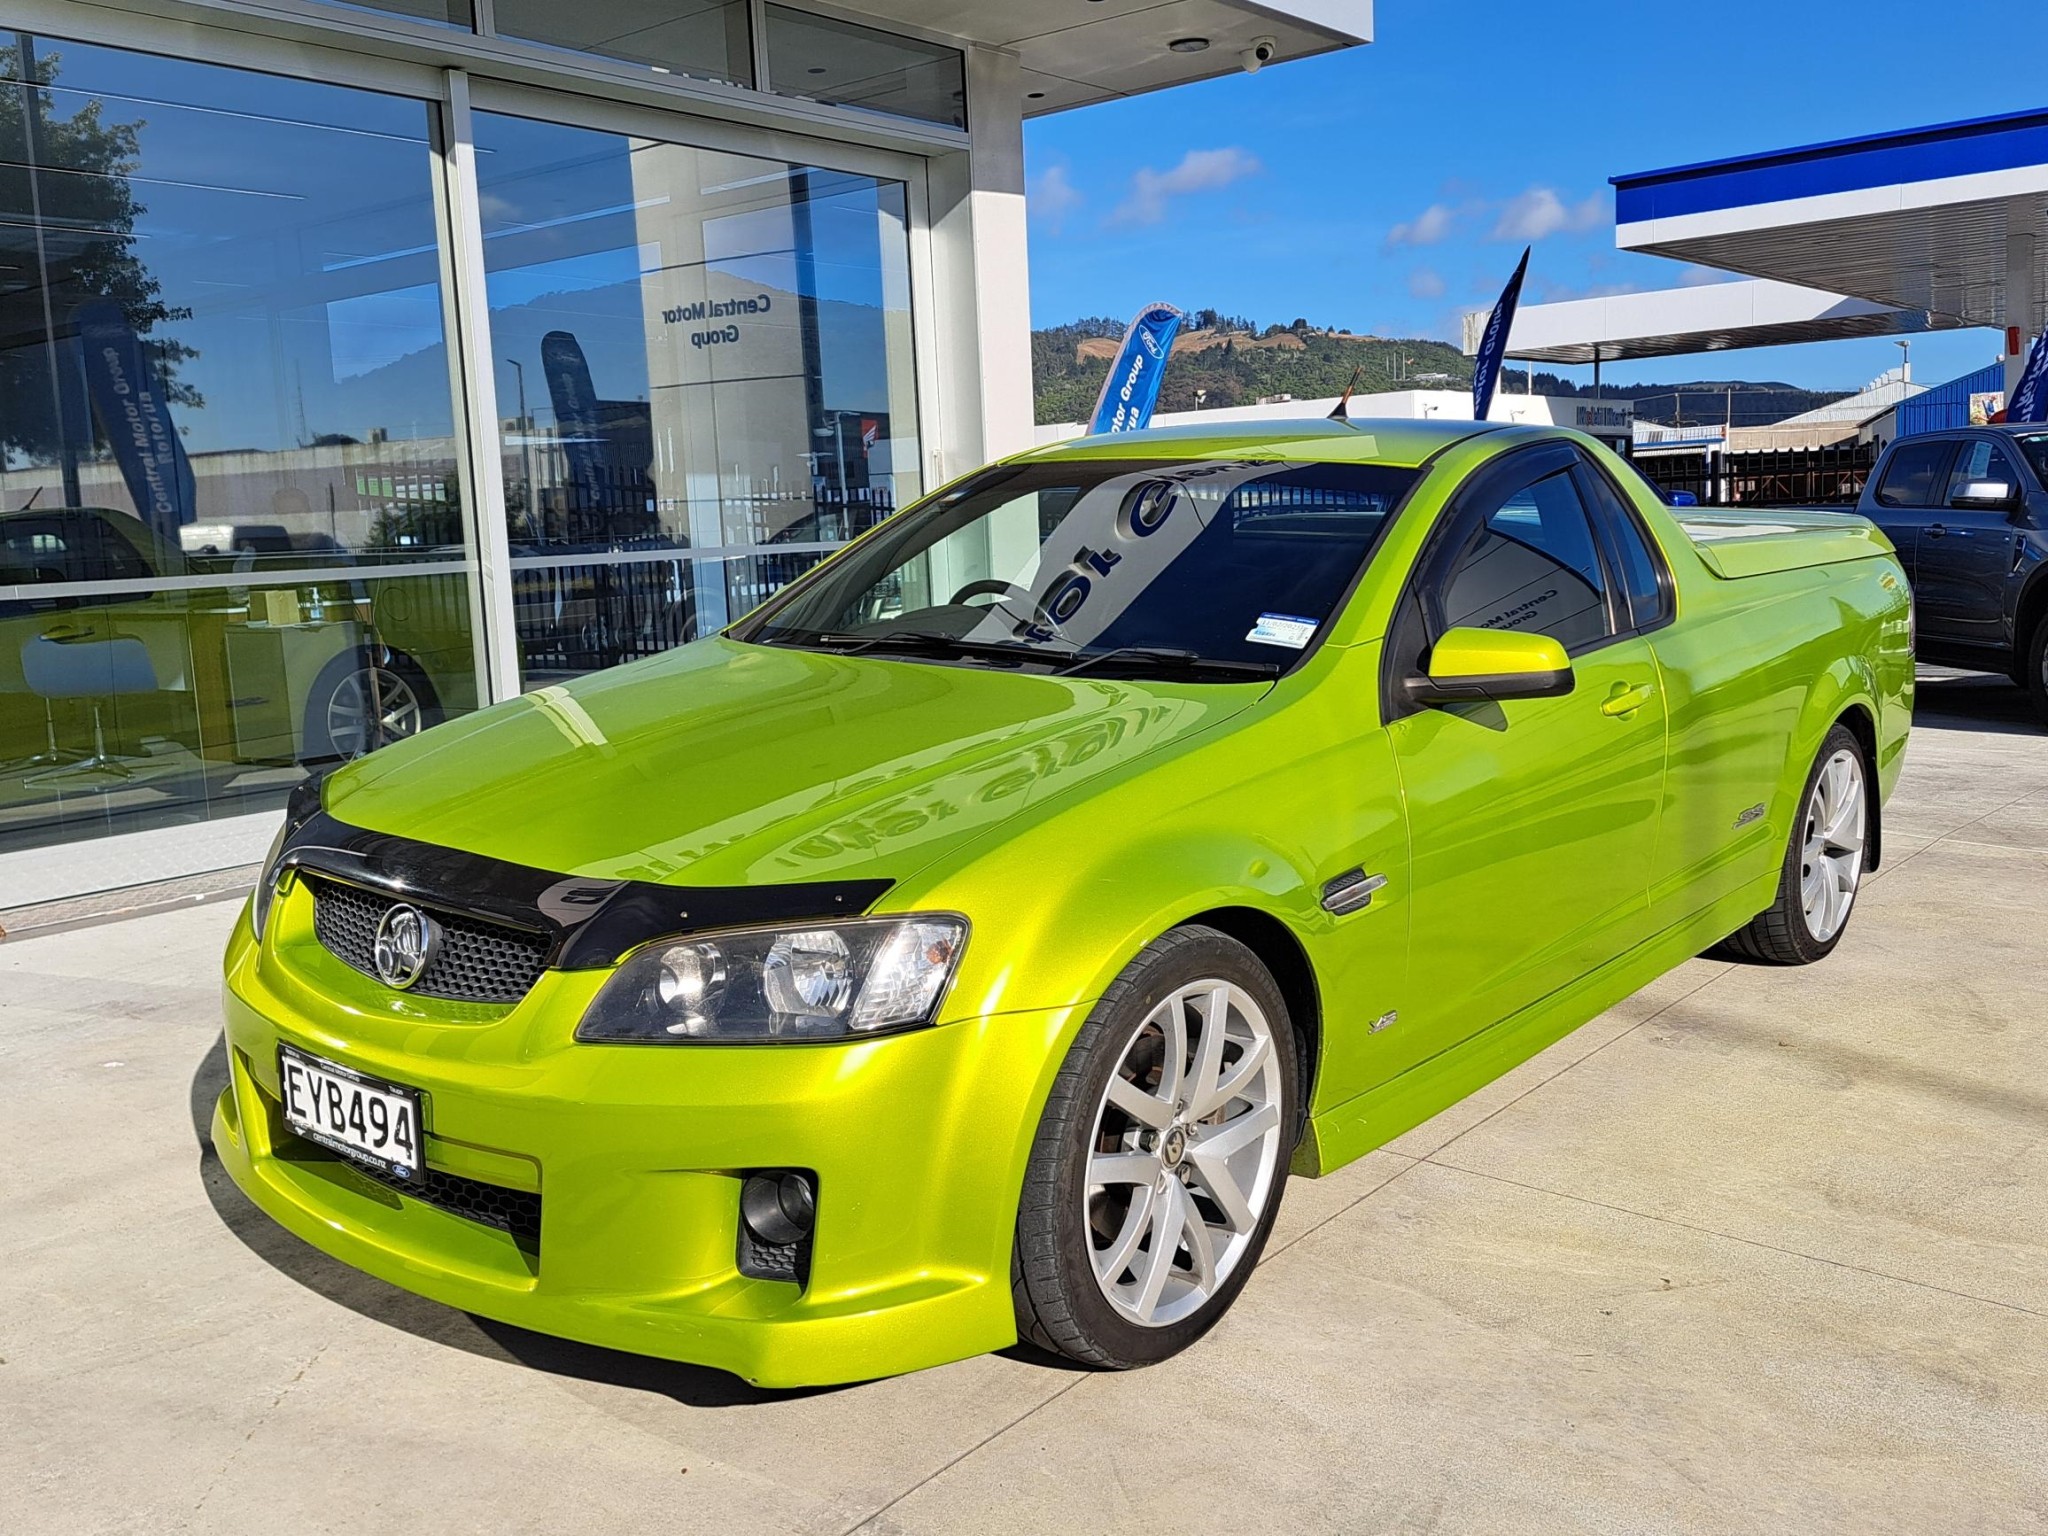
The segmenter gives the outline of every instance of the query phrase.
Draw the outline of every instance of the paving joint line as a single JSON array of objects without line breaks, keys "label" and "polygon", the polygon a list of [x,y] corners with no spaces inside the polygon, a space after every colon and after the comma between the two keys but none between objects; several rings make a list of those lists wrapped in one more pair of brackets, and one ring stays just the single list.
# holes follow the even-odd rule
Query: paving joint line
[{"label": "paving joint line", "polygon": [[[1601,1044],[1546,1076],[1452,1137],[1434,1151],[1445,1150],[1524,1099],[1694,996],[1736,968],[1732,963],[1725,963],[1722,969]],[[1433,1153],[1420,1156],[1397,1152],[1384,1145],[1373,1150],[1408,1159],[1409,1164],[1344,1206],[1276,1248],[1262,1254],[1259,1261],[1262,1265],[1384,1190],[1418,1163],[1429,1160]]]},{"label": "paving joint line", "polygon": [[2048,1313],[2016,1303],[1963,1291],[1848,1261],[1810,1253],[1658,1213],[1648,1212],[1583,1195],[1521,1181],[1452,1163],[1438,1161],[1432,1156],[1420,1160],[1448,1171],[1663,1224],[1790,1257],[1927,1290],[1952,1297],[2040,1318],[2048,1318]]},{"label": "paving joint line", "polygon": [[944,1463],[848,1527],[841,1536],[851,1536],[868,1527],[901,1502],[1053,1403],[1083,1384],[1092,1373],[1076,1375],[1075,1379]]}]

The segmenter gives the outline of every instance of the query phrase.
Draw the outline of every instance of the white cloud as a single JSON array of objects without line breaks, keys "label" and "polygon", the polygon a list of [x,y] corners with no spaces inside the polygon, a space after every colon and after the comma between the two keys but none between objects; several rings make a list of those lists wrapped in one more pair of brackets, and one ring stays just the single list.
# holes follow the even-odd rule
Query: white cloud
[{"label": "white cloud", "polygon": [[1442,241],[1451,233],[1456,216],[1455,210],[1443,203],[1432,204],[1413,220],[1396,224],[1390,231],[1385,242],[1388,247],[1433,245]]},{"label": "white cloud", "polygon": [[1412,296],[1421,299],[1433,299],[1441,297],[1446,291],[1445,281],[1439,273],[1428,267],[1418,267],[1409,274],[1407,286]]},{"label": "white cloud", "polygon": [[1086,200],[1085,195],[1073,186],[1067,168],[1063,165],[1053,165],[1029,182],[1027,201],[1028,215],[1052,234],[1060,233],[1067,218],[1079,209]]},{"label": "white cloud", "polygon": [[1687,265],[1679,275],[1680,286],[1702,286],[1717,285],[1741,280],[1738,274],[1699,265]]},{"label": "white cloud", "polygon": [[1153,224],[1164,220],[1170,198],[1220,189],[1262,170],[1259,159],[1239,147],[1189,151],[1177,165],[1163,173],[1146,166],[1133,175],[1129,193],[1108,218],[1111,224]]},{"label": "white cloud", "polygon": [[1597,192],[1578,203],[1567,205],[1553,188],[1536,186],[1502,204],[1499,216],[1489,238],[1496,241],[1534,242],[1563,231],[1581,232],[1597,227],[1606,217],[1605,196]]}]

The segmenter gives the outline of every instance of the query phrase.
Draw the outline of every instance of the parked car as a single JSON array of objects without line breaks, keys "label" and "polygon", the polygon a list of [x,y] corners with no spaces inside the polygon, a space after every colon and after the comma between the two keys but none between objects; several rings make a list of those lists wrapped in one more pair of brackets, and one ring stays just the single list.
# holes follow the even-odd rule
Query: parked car
[{"label": "parked car", "polygon": [[[110,507],[25,508],[0,514],[0,741],[33,743],[61,769],[64,746],[135,749],[145,742],[176,744],[196,761],[321,763],[360,755],[476,703],[467,599],[461,576],[297,583],[294,567],[349,566],[354,557],[337,547],[303,551],[274,527],[201,526],[190,551],[161,537],[133,515]],[[108,658],[108,646],[126,647],[131,664],[117,669]],[[187,582],[187,578],[233,577],[247,585]],[[94,677],[101,677],[118,694],[97,700]],[[60,678],[63,690],[52,696],[40,672]],[[111,584],[81,596],[72,583]],[[118,720],[119,741],[107,741],[109,719]]]},{"label": "parked car", "polygon": [[1251,1276],[1292,1172],[1326,1175],[1443,1108],[1709,946],[1774,963],[1815,962],[1841,942],[1907,742],[1913,679],[1905,573],[1874,526],[1832,515],[1672,514],[1593,439],[1552,429],[1461,423],[1315,423],[1088,438],[995,464],[882,524],[720,635],[454,720],[345,768],[296,800],[225,956],[228,1059],[212,1140],[254,1203],[310,1244],[404,1288],[531,1329],[719,1367],[773,1386],[865,1379],[1028,1341],[1094,1367],[1138,1367],[1180,1351],[1216,1322]]},{"label": "parked car", "polygon": [[1925,661],[2009,674],[2030,692],[2036,713],[2048,725],[2048,426],[1989,426],[1913,435],[1893,442],[1874,469],[1855,511],[1885,529],[1909,572],[1916,598],[1919,651]]}]

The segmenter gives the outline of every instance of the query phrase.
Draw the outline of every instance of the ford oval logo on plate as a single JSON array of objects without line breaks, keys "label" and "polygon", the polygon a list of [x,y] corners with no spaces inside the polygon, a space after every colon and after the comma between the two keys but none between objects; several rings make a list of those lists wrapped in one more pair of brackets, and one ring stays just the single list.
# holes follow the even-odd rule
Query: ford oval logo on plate
[{"label": "ford oval logo on plate", "polygon": [[388,909],[379,922],[374,943],[374,965],[379,978],[392,988],[404,990],[414,985],[435,957],[441,941],[441,927],[421,909],[407,904],[397,904]]}]

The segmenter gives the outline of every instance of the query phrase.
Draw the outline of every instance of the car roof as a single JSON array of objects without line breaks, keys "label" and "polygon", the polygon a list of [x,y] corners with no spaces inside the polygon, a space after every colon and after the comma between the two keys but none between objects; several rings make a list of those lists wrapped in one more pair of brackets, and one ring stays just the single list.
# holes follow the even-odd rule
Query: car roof
[{"label": "car roof", "polygon": [[1416,468],[1447,447],[1478,435],[1499,436],[1503,448],[1518,442],[1572,436],[1557,429],[1470,421],[1354,418],[1346,421],[1313,418],[1181,426],[1085,437],[1054,443],[1016,456],[1007,462],[1022,463],[1090,459],[1141,459],[1266,458],[1314,462],[1373,463]]}]

